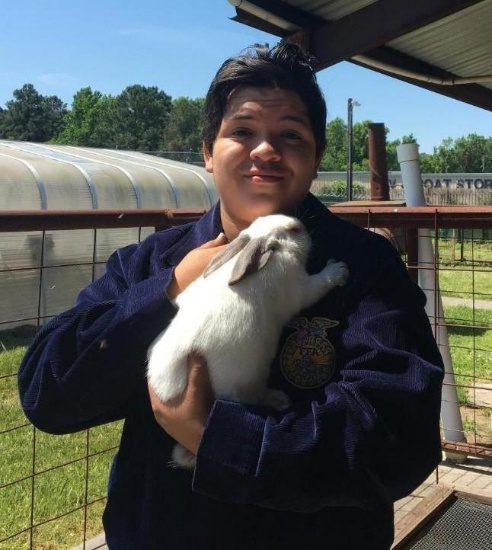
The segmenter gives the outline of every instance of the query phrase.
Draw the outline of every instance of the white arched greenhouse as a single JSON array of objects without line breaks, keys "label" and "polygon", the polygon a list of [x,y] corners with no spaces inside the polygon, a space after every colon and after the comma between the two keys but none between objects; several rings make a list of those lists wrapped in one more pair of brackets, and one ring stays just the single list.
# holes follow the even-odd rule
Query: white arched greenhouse
[{"label": "white arched greenhouse", "polygon": [[[204,168],[138,152],[31,143],[0,140],[0,211],[27,210],[99,210],[116,209],[209,209],[217,199],[213,178]],[[119,228],[115,229],[92,229],[21,232],[0,233],[0,331],[17,325],[28,324],[40,314],[44,319],[72,306],[77,293],[102,271],[105,259],[116,249],[141,239],[154,229]],[[97,265],[94,271],[92,263],[95,258]]]}]

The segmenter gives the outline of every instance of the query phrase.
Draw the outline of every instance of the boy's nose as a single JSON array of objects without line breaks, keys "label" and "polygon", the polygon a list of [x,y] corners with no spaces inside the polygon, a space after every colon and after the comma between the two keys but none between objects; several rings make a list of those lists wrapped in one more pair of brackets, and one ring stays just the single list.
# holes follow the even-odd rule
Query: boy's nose
[{"label": "boy's nose", "polygon": [[261,138],[255,146],[251,151],[250,155],[251,159],[255,159],[255,158],[266,161],[273,161],[280,160],[281,156],[280,152],[276,146],[273,140],[268,138]]}]

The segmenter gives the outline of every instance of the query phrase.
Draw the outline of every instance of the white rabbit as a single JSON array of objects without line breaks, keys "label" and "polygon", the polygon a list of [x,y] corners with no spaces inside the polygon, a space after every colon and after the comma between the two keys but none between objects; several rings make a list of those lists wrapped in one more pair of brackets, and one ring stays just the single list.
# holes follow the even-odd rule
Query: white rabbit
[{"label": "white rabbit", "polygon": [[[313,275],[308,275],[305,268],[312,241],[300,220],[283,215],[276,214],[258,218],[210,262],[204,273],[184,290],[175,300],[179,310],[168,327],[156,340],[149,351],[148,378],[156,393],[164,403],[182,395],[186,387],[188,374],[187,357],[193,352],[202,355],[206,361],[213,391],[217,398],[253,404],[266,404],[280,410],[291,405],[285,393],[267,388],[270,364],[274,357],[282,328],[295,314],[319,300],[334,287],[344,285],[349,273],[344,263],[330,260],[322,271]],[[191,468],[195,463],[194,455],[177,444],[172,454],[175,465]]]}]

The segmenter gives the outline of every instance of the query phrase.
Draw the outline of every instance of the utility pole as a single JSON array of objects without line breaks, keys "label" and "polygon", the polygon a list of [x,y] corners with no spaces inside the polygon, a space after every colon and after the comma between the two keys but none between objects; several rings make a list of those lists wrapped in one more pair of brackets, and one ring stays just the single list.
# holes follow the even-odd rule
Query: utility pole
[{"label": "utility pole", "polygon": [[353,196],[353,160],[352,156],[353,152],[353,107],[359,106],[361,104],[351,98],[349,98],[347,104],[347,190],[347,200],[352,202]]}]

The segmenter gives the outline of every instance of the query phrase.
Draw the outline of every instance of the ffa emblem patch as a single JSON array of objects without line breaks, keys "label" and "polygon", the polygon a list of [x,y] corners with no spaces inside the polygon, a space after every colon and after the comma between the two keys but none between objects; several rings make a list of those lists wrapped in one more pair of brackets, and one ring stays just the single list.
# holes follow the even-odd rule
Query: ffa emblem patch
[{"label": "ffa emblem patch", "polygon": [[339,322],[323,318],[314,318],[309,322],[307,318],[299,317],[293,319],[287,326],[298,329],[287,338],[280,354],[280,365],[282,373],[291,384],[301,389],[313,389],[323,386],[332,376],[335,369],[336,360],[335,349],[326,336],[326,330],[339,324]]}]

